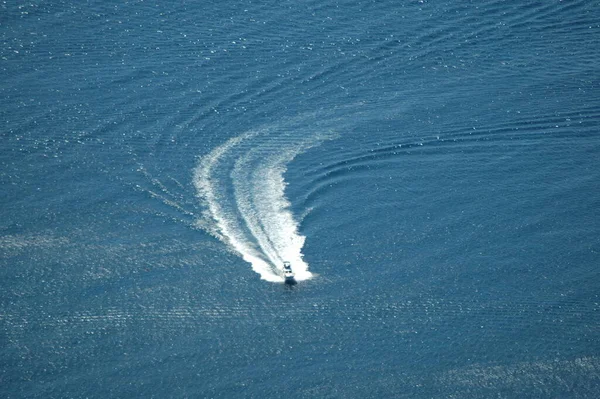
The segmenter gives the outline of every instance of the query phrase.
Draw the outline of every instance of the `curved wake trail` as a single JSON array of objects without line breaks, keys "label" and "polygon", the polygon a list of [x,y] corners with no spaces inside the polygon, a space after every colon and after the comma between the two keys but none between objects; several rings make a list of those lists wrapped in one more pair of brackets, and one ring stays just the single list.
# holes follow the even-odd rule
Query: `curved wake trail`
[{"label": "curved wake trail", "polygon": [[282,265],[284,260],[291,262],[298,281],[312,278],[308,265],[303,259],[302,248],[306,238],[298,233],[298,224],[289,208],[290,204],[285,195],[286,182],[283,177],[289,163],[299,154],[333,137],[332,133],[307,135],[304,130],[301,135],[290,126],[288,133],[272,129],[246,133],[229,140],[201,159],[195,171],[194,182],[201,200],[206,207],[205,220],[199,223],[241,255],[264,280],[282,283]]}]

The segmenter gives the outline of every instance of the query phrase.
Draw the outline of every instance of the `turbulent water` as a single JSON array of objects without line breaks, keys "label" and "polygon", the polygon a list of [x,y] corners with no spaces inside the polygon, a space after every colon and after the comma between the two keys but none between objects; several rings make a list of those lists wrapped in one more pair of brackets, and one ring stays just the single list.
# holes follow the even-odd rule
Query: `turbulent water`
[{"label": "turbulent water", "polygon": [[287,165],[295,156],[320,143],[326,136],[312,133],[296,122],[289,125],[247,133],[229,140],[204,157],[196,170],[194,181],[201,200],[206,205],[209,221],[201,220],[200,225],[232,247],[267,281],[283,282],[282,267],[284,260],[294,264],[293,270],[297,281],[304,281],[312,276],[301,252],[305,237],[298,234],[298,225],[289,209],[290,204],[285,195],[285,183],[283,175]]},{"label": "turbulent water", "polygon": [[[4,398],[127,397],[469,398],[559,397],[592,398],[600,396],[600,215],[600,72],[600,3],[592,1],[384,1],[182,2],[175,4],[148,1],[54,2],[0,3],[0,104],[0,185],[0,396]],[[299,284],[283,285],[282,262],[290,260]]]}]

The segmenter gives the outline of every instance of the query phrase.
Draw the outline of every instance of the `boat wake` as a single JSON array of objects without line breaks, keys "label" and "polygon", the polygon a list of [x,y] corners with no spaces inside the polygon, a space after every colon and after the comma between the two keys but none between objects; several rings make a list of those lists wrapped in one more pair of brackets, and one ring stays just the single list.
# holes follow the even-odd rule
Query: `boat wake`
[{"label": "boat wake", "polygon": [[284,174],[289,163],[299,154],[336,136],[331,133],[309,133],[299,124],[291,123],[282,128],[270,128],[245,133],[229,140],[201,158],[194,174],[194,182],[200,199],[205,209],[203,219],[198,221],[199,226],[216,236],[241,255],[264,280],[275,282],[283,282],[283,261],[290,261],[298,281],[309,279],[313,276],[301,253],[306,238],[298,233],[298,225],[290,209],[290,204],[285,195]]}]

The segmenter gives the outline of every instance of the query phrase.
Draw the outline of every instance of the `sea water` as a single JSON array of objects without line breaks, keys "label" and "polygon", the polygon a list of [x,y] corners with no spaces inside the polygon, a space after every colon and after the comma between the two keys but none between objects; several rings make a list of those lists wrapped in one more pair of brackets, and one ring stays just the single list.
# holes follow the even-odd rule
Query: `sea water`
[{"label": "sea water", "polygon": [[[600,393],[600,217],[600,103],[599,78],[600,4],[595,1],[246,1],[160,2],[154,1],[52,2],[0,3],[1,136],[0,159],[0,396],[5,398],[242,397],[430,398],[597,397]],[[282,284],[282,261],[291,261],[299,283],[292,287]]]}]

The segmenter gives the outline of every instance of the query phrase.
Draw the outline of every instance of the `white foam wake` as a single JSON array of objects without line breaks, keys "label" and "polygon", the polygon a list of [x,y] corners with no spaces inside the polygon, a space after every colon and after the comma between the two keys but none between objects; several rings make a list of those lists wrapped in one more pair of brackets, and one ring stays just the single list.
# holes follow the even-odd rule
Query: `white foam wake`
[{"label": "white foam wake", "polygon": [[284,260],[291,262],[298,281],[313,277],[308,265],[303,259],[302,249],[306,238],[298,233],[298,225],[290,209],[290,204],[285,195],[286,183],[283,176],[289,163],[299,154],[334,136],[330,134],[299,134],[292,129],[284,133],[273,129],[246,133],[229,140],[201,159],[195,171],[194,181],[199,197],[206,209],[204,219],[198,222],[200,226],[207,229],[241,255],[265,281],[282,282],[282,265]]}]

